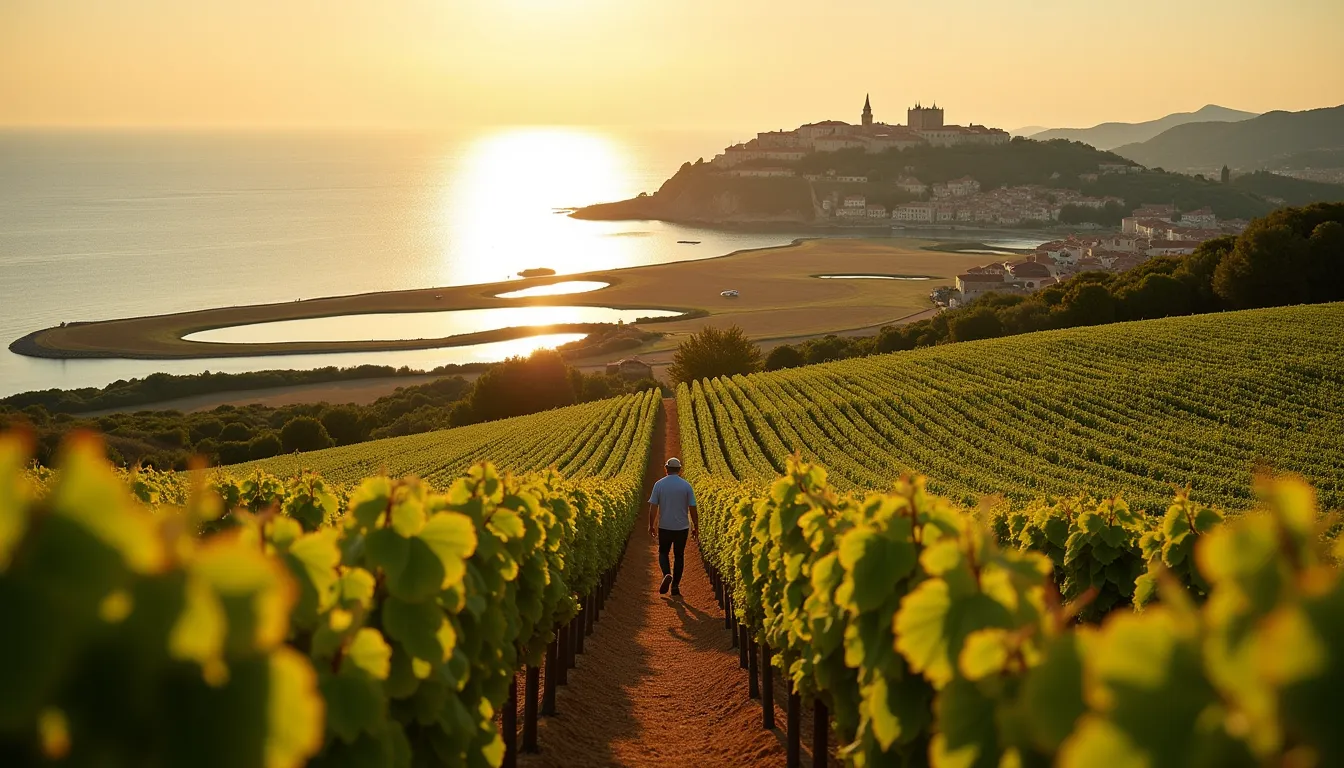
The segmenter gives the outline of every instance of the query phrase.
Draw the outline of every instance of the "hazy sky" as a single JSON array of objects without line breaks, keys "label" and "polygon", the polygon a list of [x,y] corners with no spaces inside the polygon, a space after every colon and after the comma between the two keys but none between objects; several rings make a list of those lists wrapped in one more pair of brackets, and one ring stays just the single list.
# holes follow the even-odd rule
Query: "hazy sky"
[{"label": "hazy sky", "polygon": [[389,0],[0,0],[0,125],[437,127],[512,124],[580,124],[768,129],[828,118],[856,120],[865,92],[871,92],[878,119],[902,123],[908,102],[937,100],[953,123],[980,122],[1009,129],[1025,125],[1084,126],[1107,120],[1141,120],[1215,103],[1246,110],[1299,109],[1344,104],[1344,0],[946,0],[920,3],[884,0]]}]

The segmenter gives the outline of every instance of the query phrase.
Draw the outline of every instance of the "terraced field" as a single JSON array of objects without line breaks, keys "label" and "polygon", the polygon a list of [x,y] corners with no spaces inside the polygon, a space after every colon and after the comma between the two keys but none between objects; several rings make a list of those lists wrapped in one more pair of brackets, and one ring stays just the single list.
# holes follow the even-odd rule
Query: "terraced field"
[{"label": "terraced field", "polygon": [[1165,509],[1175,486],[1190,486],[1195,500],[1233,510],[1251,505],[1251,477],[1258,465],[1302,474],[1316,487],[1325,508],[1339,507],[1344,497],[1344,304],[1259,310],[1076,329],[954,345],[751,376],[699,382],[678,391],[682,439],[692,473],[762,485],[784,469],[787,456],[795,450],[827,467],[837,488],[886,488],[905,471],[928,474],[931,490],[969,505],[988,493],[1020,501],[1083,492],[1118,494],[1148,510]]},{"label": "terraced field", "polygon": [[475,462],[489,459],[502,469],[520,473],[556,467],[567,479],[612,478],[632,470],[638,483],[660,401],[655,390],[646,393],[588,403],[520,417],[464,427],[266,459],[227,467],[227,473],[241,478],[258,470],[281,477],[291,477],[304,470],[314,470],[329,481],[344,485],[372,475],[415,475],[442,485],[456,478]]}]

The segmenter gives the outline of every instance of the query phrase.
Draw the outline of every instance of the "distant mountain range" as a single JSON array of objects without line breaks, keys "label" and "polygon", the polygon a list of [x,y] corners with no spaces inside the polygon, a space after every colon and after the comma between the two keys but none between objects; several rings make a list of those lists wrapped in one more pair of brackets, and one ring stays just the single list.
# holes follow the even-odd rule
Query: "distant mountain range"
[{"label": "distant mountain range", "polygon": [[1226,165],[1234,169],[1249,171],[1269,167],[1286,157],[1311,150],[1344,148],[1344,105],[1336,107],[1294,112],[1275,111],[1239,122],[1198,122],[1176,126],[1150,139],[1117,147],[1115,153],[1151,168],[1161,167],[1167,170],[1208,169]]},{"label": "distant mountain range", "polygon": [[1256,113],[1240,111],[1215,105],[1208,105],[1195,112],[1174,113],[1158,119],[1137,123],[1107,122],[1088,128],[1066,128],[1046,129],[1031,133],[1032,128],[1023,128],[1011,133],[1042,141],[1061,139],[1083,142],[1099,149],[1108,150],[1124,145],[1147,141],[1172,128],[1189,123],[1236,122],[1256,117]]}]

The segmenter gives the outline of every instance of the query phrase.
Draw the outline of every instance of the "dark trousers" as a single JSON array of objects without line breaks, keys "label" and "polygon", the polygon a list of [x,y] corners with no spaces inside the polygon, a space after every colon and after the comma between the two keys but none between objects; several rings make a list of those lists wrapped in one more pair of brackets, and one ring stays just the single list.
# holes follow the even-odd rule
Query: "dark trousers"
[{"label": "dark trousers", "polygon": [[[669,573],[673,576],[672,589],[678,588],[682,576],[684,564],[684,554],[689,532],[689,529],[677,530],[671,530],[659,528],[658,534],[659,550],[659,562],[662,572],[666,577]],[[669,562],[669,550],[674,550],[675,560],[674,565]]]}]

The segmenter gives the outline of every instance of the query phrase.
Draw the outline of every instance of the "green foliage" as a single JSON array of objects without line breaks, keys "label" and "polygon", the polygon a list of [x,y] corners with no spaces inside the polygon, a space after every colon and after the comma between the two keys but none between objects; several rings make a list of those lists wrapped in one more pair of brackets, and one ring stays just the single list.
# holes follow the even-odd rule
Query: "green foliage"
[{"label": "green foliage", "polygon": [[1286,209],[1254,222],[1237,239],[1235,246],[1218,264],[1213,274],[1213,290],[1227,306],[1236,308],[1274,306],[1297,303],[1344,300],[1344,230],[1330,225],[1344,225],[1344,203],[1314,205],[1300,209]]},{"label": "green foliage", "polygon": [[679,383],[714,377],[749,373],[762,369],[761,350],[736,326],[731,326],[726,329],[707,327],[693,334],[679,345],[668,371],[668,376],[675,382]]},{"label": "green foliage", "polygon": [[301,416],[287,421],[280,432],[280,438],[285,451],[290,452],[311,451],[331,447],[334,443],[322,423],[313,417]]},{"label": "green foliage", "polygon": [[58,472],[24,466],[28,448],[13,436],[0,436],[0,608],[15,631],[0,632],[0,753],[27,765],[43,759],[74,765],[298,766],[303,765],[499,765],[503,751],[493,716],[506,699],[508,680],[522,664],[539,664],[554,627],[576,615],[577,601],[613,565],[635,519],[658,399],[651,394],[635,399],[637,411],[614,432],[592,421],[577,451],[590,459],[586,478],[566,480],[553,471],[518,476],[478,462],[437,490],[424,480],[377,477],[360,481],[348,496],[309,472],[286,483],[260,472],[244,478],[116,472],[107,466],[96,443],[71,446]]},{"label": "green foliage", "polygon": [[389,438],[252,462],[221,468],[219,473],[240,479],[259,473],[291,478],[308,470],[320,473],[328,482],[348,488],[371,474],[416,475],[437,484],[446,484],[465,473],[472,465],[488,459],[504,470],[522,473],[554,468],[569,479],[612,476],[628,469],[629,457],[640,452],[639,441],[659,401],[656,390],[498,421],[427,433]]},{"label": "green foliage", "polygon": [[[1324,546],[1312,491],[1298,480],[1262,480],[1257,489],[1264,511],[1230,521],[1180,495],[1160,522],[1136,515],[1117,499],[1087,507],[1074,500],[991,521],[967,514],[928,492],[922,478],[901,478],[886,492],[837,494],[822,469],[794,459],[769,487],[728,480],[697,460],[687,465],[701,502],[702,541],[753,635],[776,650],[774,660],[800,694],[827,702],[843,744],[840,754],[852,766],[928,763],[933,766],[1064,765],[1232,766],[1295,763],[1329,766],[1344,757],[1344,742],[1331,724],[1344,674],[1344,581]],[[1107,569],[1141,551],[1152,556],[1151,581],[1161,600],[1137,614],[1117,603],[1109,612],[1100,603],[1121,590]],[[1083,590],[1073,606],[1060,603],[1053,582],[1063,580],[1065,592]],[[1028,548],[996,541],[1009,526]],[[1103,623],[1098,627],[1075,622],[1078,611]]]},{"label": "green foliage", "polygon": [[[907,471],[925,474],[931,490],[971,507],[986,495],[1000,494],[1016,506],[1086,492],[1100,497],[1120,494],[1133,511],[1161,515],[1168,507],[1172,488],[1189,486],[1191,499],[1234,511],[1249,507],[1252,467],[1271,456],[1277,470],[1299,472],[1320,489],[1326,507],[1344,505],[1344,459],[1338,403],[1344,402],[1344,360],[1338,340],[1344,336],[1344,303],[1219,314],[1074,329],[928,348],[794,369],[696,382],[677,391],[685,454],[698,449],[700,462],[716,475],[762,484],[781,473],[794,450],[828,467],[831,484],[843,490],[887,488]],[[700,435],[694,446],[685,442],[688,431]]]}]

